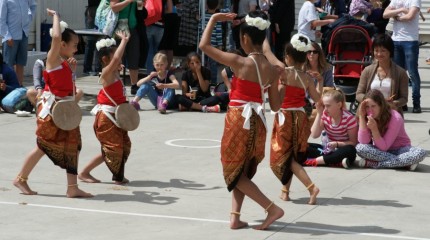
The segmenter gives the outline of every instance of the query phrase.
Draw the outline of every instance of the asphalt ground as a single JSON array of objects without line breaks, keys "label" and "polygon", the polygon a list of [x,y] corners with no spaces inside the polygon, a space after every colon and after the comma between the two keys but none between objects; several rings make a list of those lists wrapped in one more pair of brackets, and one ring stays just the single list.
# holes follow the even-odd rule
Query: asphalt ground
[{"label": "asphalt ground", "polygon": [[[372,239],[430,239],[430,209],[428,205],[430,197],[430,157],[426,158],[414,172],[398,169],[348,169],[321,167],[307,167],[306,171],[321,191],[318,197],[318,204],[314,206],[307,205],[308,191],[297,179],[293,180],[290,196],[292,200],[286,203],[279,199],[281,185],[270,169],[268,162],[271,130],[267,131],[266,157],[259,166],[257,174],[253,180],[267,196],[284,209],[285,215],[264,232],[251,229],[229,230],[229,215],[231,207],[231,194],[227,191],[222,175],[219,146],[224,124],[224,113],[210,113],[169,111],[167,115],[160,115],[145,98],[141,103],[143,110],[139,112],[141,119],[139,128],[129,134],[132,141],[131,154],[126,165],[125,174],[130,181],[129,185],[119,186],[112,184],[110,172],[104,164],[93,170],[93,175],[103,181],[97,184],[79,183],[82,189],[96,195],[89,199],[70,199],[65,197],[66,185],[65,171],[54,165],[47,157],[43,157],[29,177],[29,185],[40,194],[32,196],[22,195],[12,184],[27,154],[35,145],[35,117],[18,117],[12,114],[0,113],[0,240],[50,239],[213,239]],[[422,114],[405,113],[406,129],[414,145],[430,151],[430,70],[425,63],[426,52],[420,57],[420,72],[422,80]],[[95,77],[86,77],[77,79],[77,85],[87,93],[80,104],[83,111],[81,126],[83,148],[80,155],[79,168],[83,168],[93,156],[100,152],[100,146],[92,128],[94,117],[88,112],[95,103],[95,95],[100,88]],[[242,219],[249,222],[251,226],[261,223],[265,217],[264,209],[246,197],[242,211]],[[274,116],[267,112],[267,123],[271,129]],[[28,77],[25,84],[32,84]]]}]

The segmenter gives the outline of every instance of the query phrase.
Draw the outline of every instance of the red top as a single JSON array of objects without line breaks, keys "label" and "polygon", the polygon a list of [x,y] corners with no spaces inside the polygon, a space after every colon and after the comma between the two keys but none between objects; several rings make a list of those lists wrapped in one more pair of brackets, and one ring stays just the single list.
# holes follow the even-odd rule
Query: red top
[{"label": "red top", "polygon": [[98,93],[97,100],[98,104],[110,105],[111,106],[116,106],[107,96],[105,92],[106,91],[109,95],[115,102],[118,106],[119,105],[126,102],[127,100],[125,95],[124,94],[124,88],[122,83],[121,80],[116,80],[115,82],[111,84],[106,87],[104,87],[104,92],[102,88]]},{"label": "red top", "polygon": [[230,101],[229,106],[240,106],[244,104],[232,101],[233,100],[240,100],[248,102],[257,102],[261,104],[263,102],[261,96],[261,88],[259,83],[253,82],[246,80],[241,79],[233,75],[231,83]]},{"label": "red top", "polygon": [[304,98],[305,100],[305,91],[303,88],[299,87],[292,86],[286,85],[285,90],[285,94],[281,107],[282,108],[286,109],[287,108],[297,108],[304,107],[306,104]]},{"label": "red top", "polygon": [[72,79],[72,71],[68,65],[67,61],[63,61],[61,65],[57,68],[50,71],[44,70],[43,75],[45,82],[45,87],[44,91],[49,91],[56,96],[60,97],[73,96],[74,81]]}]

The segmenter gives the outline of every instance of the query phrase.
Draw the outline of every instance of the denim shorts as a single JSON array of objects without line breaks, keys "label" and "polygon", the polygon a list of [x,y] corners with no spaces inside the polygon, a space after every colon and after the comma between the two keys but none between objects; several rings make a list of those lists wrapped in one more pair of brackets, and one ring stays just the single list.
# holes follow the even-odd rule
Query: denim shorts
[{"label": "denim shorts", "polygon": [[10,47],[7,45],[7,41],[3,43],[3,54],[4,62],[10,66],[18,65],[25,66],[26,66],[27,62],[27,56],[28,50],[27,52],[28,42],[28,36],[27,38],[23,32],[23,36],[21,40],[14,40],[13,47]]}]

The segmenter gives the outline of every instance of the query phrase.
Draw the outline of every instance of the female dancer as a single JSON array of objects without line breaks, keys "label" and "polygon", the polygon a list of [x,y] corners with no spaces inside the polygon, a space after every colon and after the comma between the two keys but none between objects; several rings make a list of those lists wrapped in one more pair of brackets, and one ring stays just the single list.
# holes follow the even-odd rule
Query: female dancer
[{"label": "female dancer", "polygon": [[115,39],[103,39],[97,42],[96,45],[101,64],[103,67],[100,79],[103,87],[100,91],[97,98],[98,103],[94,108],[92,112],[96,115],[95,121],[93,127],[97,137],[101,144],[101,153],[95,156],[88,164],[78,176],[80,180],[90,183],[96,183],[101,181],[92,176],[90,172],[104,161],[113,175],[112,180],[117,184],[124,184],[130,181],[124,177],[125,164],[130,153],[131,145],[130,139],[127,131],[120,128],[111,121],[109,117],[115,114],[116,106],[126,102],[127,100],[125,95],[124,86],[120,80],[119,71],[121,67],[121,60],[129,38],[130,37],[121,32],[117,32],[116,35],[121,38],[121,42],[118,48],[115,48]]},{"label": "female dancer", "polygon": [[38,194],[31,190],[26,181],[29,175],[39,160],[46,154],[54,163],[67,171],[67,180],[68,184],[66,196],[71,198],[76,197],[92,197],[92,195],[83,191],[78,188],[77,179],[78,156],[81,148],[81,136],[79,127],[69,131],[61,130],[55,125],[51,116],[47,114],[42,114],[43,110],[51,111],[47,108],[54,99],[60,99],[68,96],[72,96],[76,89],[73,78],[76,69],[77,61],[72,58],[77,49],[79,38],[73,30],[60,25],[60,18],[58,12],[47,8],[48,15],[53,17],[52,44],[47,56],[46,71],[44,72],[45,86],[44,92],[39,100],[37,110],[37,146],[28,155],[20,172],[14,181],[14,185],[21,190],[23,194],[30,195]]},{"label": "female dancer", "polygon": [[277,82],[279,74],[262,53],[266,30],[270,25],[266,14],[260,11],[253,11],[248,14],[240,28],[240,38],[241,46],[248,57],[243,57],[233,53],[224,52],[212,46],[210,40],[212,31],[217,21],[232,21],[237,14],[213,14],[204,32],[199,46],[202,51],[216,61],[232,68],[235,74],[232,79],[229,108],[226,115],[221,147],[221,159],[224,177],[228,190],[232,192],[232,210],[230,218],[230,228],[235,229],[246,227],[247,223],[240,220],[240,213],[245,194],[260,205],[268,214],[263,223],[254,229],[262,230],[268,228],[273,222],[283,216],[284,211],[267,198],[251,180],[257,170],[257,166],[264,157],[266,133],[266,124],[262,104],[264,100],[264,89],[268,88],[271,110],[278,110],[280,101],[278,95]]},{"label": "female dancer", "polygon": [[312,205],[316,203],[316,197],[319,192],[319,190],[311,180],[304,169],[300,164],[305,160],[305,153],[308,145],[307,140],[309,136],[308,119],[303,107],[306,105],[305,100],[305,94],[307,90],[310,96],[314,102],[318,102],[320,98],[320,93],[322,90],[322,84],[318,84],[318,92],[313,81],[306,72],[302,70],[305,62],[307,53],[311,47],[311,43],[308,37],[301,34],[297,34],[292,37],[291,42],[286,45],[285,54],[285,63],[289,66],[281,76],[281,84],[279,90],[283,99],[281,109],[275,117],[274,125],[272,133],[270,163],[272,170],[284,186],[282,189],[281,199],[286,201],[289,200],[288,196],[289,188],[293,174],[297,176],[302,183],[306,186],[310,194],[310,199],[308,203]]}]

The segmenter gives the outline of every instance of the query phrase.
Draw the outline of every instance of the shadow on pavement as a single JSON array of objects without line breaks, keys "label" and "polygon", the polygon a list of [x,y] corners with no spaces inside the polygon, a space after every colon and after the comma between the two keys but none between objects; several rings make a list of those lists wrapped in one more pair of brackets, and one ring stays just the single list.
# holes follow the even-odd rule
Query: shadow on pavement
[{"label": "shadow on pavement", "polygon": [[[339,199],[333,198],[318,198],[317,201],[317,205],[322,206],[347,206],[351,205],[368,206],[377,206],[392,207],[401,208],[412,207],[412,205],[404,204],[400,203],[396,200],[374,200],[362,199],[346,197],[343,197]],[[309,198],[300,198],[292,200],[293,203],[302,204],[306,204],[309,200]]]},{"label": "shadow on pavement", "polygon": [[100,200],[106,202],[139,202],[158,205],[167,205],[175,203],[179,198],[166,196],[161,196],[161,194],[157,192],[141,191],[133,191],[132,194],[134,195],[124,194],[98,194],[96,195],[92,198],[86,198],[86,200]]},{"label": "shadow on pavement", "polygon": [[168,188],[177,188],[181,189],[200,190],[211,190],[223,188],[218,186],[207,188],[206,185],[187,180],[181,179],[172,179],[168,182],[154,181],[131,181],[128,185],[127,183],[128,186],[139,187],[147,187]]},{"label": "shadow on pavement", "polygon": [[358,235],[363,233],[384,234],[396,234],[401,232],[395,229],[390,229],[377,226],[367,225],[369,226],[341,226],[325,224],[306,222],[298,222],[289,224],[279,232],[291,233],[304,234],[314,236],[318,236],[328,234],[356,234]]}]

